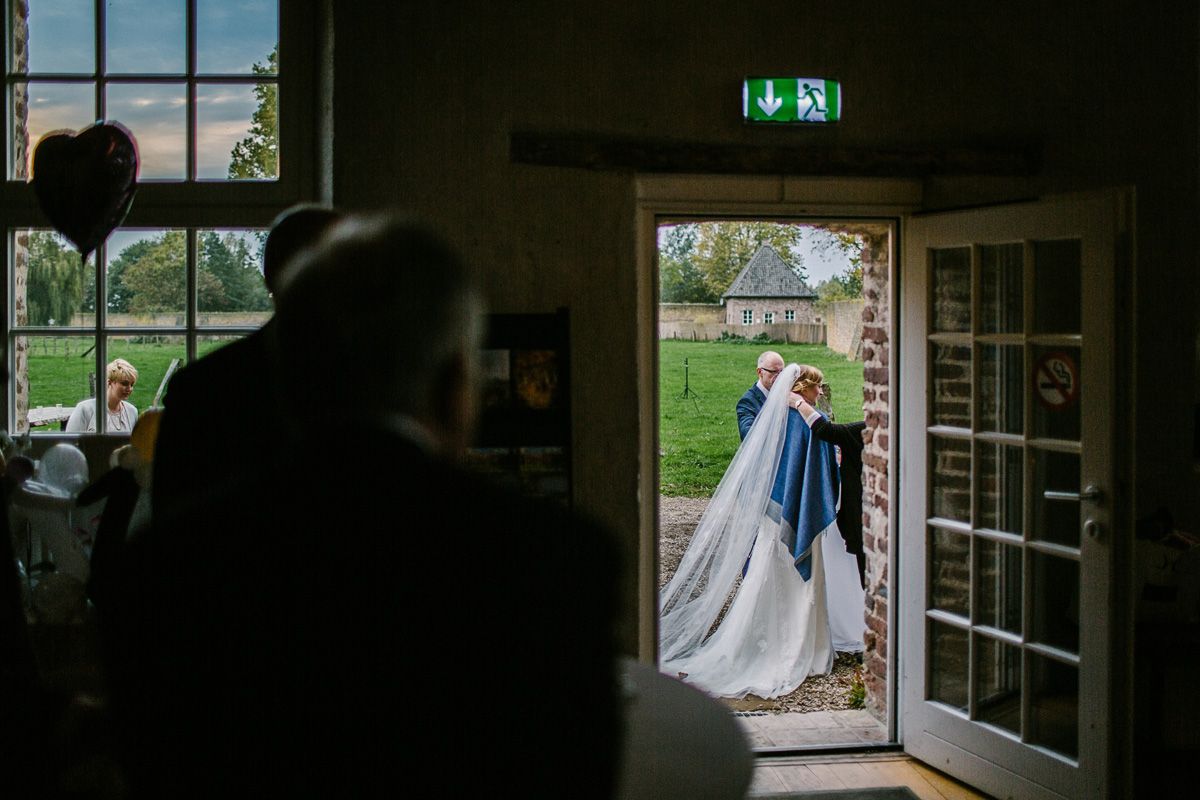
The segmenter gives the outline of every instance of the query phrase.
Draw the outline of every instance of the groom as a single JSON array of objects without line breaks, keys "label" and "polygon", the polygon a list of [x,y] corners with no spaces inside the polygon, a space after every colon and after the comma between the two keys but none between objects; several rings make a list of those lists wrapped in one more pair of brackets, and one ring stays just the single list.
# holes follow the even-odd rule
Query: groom
[{"label": "groom", "polygon": [[767,394],[784,366],[783,358],[776,351],[765,351],[758,357],[757,368],[758,381],[748,389],[736,405],[736,409],[740,440],[745,439],[765,400]]}]

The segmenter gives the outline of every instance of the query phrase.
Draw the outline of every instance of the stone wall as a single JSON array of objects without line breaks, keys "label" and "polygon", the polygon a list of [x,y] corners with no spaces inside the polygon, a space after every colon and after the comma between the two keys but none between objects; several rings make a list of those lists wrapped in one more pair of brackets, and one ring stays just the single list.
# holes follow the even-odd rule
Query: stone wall
[{"label": "stone wall", "polygon": [[685,322],[708,323],[722,323],[725,318],[724,307],[716,303],[659,303],[659,322]]},{"label": "stone wall", "polygon": [[824,310],[826,330],[827,346],[836,352],[842,353],[851,359],[861,359],[861,352],[864,300],[858,299],[829,303]]},{"label": "stone wall", "polygon": [[[106,317],[106,323],[109,328],[131,327],[183,327],[186,323],[184,312],[163,312],[159,313],[131,314],[127,313],[109,313]],[[269,311],[257,311],[255,312],[201,312],[197,314],[197,325],[204,326],[258,327],[265,323],[273,313]],[[72,316],[71,325],[83,327],[95,327],[95,318],[94,314],[77,313]]]},{"label": "stone wall", "polygon": [[863,472],[864,546],[867,557],[867,581],[864,677],[867,710],[886,722],[889,695],[887,677],[889,642],[888,614],[890,573],[888,555],[890,510],[888,457],[892,440],[889,415],[890,307],[889,243],[887,234],[865,235],[862,256],[865,306],[862,311],[862,354],[864,365],[864,417],[868,426],[864,435]]}]

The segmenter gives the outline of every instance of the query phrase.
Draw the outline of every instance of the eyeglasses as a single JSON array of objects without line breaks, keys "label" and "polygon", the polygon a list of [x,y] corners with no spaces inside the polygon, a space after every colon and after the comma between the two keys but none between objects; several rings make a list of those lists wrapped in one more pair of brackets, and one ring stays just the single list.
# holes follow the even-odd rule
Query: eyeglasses
[{"label": "eyeglasses", "polygon": [[779,369],[772,369],[761,367],[758,368],[761,370],[767,372],[771,374],[777,374],[782,371]]}]

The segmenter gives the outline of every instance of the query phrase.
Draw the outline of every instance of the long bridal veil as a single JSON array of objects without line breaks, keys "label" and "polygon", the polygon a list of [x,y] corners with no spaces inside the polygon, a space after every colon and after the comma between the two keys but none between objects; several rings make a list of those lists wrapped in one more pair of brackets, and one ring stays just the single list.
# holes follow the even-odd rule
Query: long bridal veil
[{"label": "long bridal veil", "polygon": [[[663,664],[693,653],[700,645],[720,613],[744,566],[767,508],[785,438],[787,415],[787,391],[771,392],[713,494],[676,572],[660,593],[659,657]],[[777,376],[776,384],[791,387],[799,372],[799,366],[791,363]]]},{"label": "long bridal veil", "polygon": [[[827,469],[833,458],[826,444],[812,441],[806,424],[797,417],[788,434],[788,391],[772,392],[713,495],[676,572],[660,594],[659,668],[669,674],[684,674],[689,682],[716,696],[741,697],[751,692],[765,698],[789,693],[809,675],[831,671],[836,650],[862,650],[863,597],[854,557],[847,553],[833,517],[837,490]],[[791,387],[800,369],[790,364],[776,379],[780,387]],[[780,462],[797,462],[785,467],[786,477],[778,474]],[[713,626],[724,609],[726,614],[714,632]],[[771,496],[779,487],[788,487],[783,495]]]}]

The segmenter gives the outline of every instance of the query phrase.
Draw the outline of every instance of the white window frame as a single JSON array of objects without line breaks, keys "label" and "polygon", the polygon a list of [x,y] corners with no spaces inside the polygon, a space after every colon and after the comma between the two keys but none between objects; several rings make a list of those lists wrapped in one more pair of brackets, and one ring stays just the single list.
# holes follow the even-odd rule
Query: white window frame
[{"label": "white window frame", "polygon": [[785,317],[785,322],[795,322],[795,309],[788,309],[784,311]]},{"label": "white window frame", "polygon": [[743,309],[742,314],[742,322],[743,326],[753,325],[753,309]]},{"label": "white window frame", "polygon": [[[326,5],[318,0],[280,0],[278,12],[279,38],[278,108],[279,122],[279,175],[277,180],[181,180],[140,183],[122,228],[185,229],[188,233],[186,259],[187,295],[184,325],[150,329],[107,327],[104,270],[94,271],[97,301],[94,325],[80,328],[15,326],[11,307],[15,293],[13,231],[28,229],[50,229],[28,182],[8,179],[0,181],[0,213],[3,219],[4,253],[3,311],[0,315],[6,362],[11,373],[15,364],[15,342],[18,337],[81,335],[93,336],[98,397],[103,386],[109,337],[148,333],[184,337],[188,362],[196,357],[198,338],[210,335],[245,335],[256,327],[203,326],[198,323],[196,288],[198,255],[195,234],[202,229],[266,229],[277,214],[294,203],[314,200],[330,186],[328,152],[317,148],[317,131],[324,128],[318,118],[319,106],[315,101],[329,59],[318,33],[329,24]],[[1,0],[0,31],[5,45],[5,115],[12,114],[11,85],[46,75],[12,73],[10,33],[12,0]],[[0,398],[0,421],[11,431],[16,431],[16,376],[9,374]],[[195,24],[197,0],[186,0],[188,65],[196,64]],[[69,81],[96,86],[98,118],[104,118],[99,69],[91,75],[72,75]],[[97,63],[103,42],[104,0],[95,0]],[[187,83],[189,101],[195,97],[195,86],[205,78],[192,73],[169,78]],[[93,256],[99,265],[108,258],[103,244]],[[14,142],[8,141],[5,150],[7,177]],[[187,110],[189,132],[194,131],[195,107]],[[107,415],[99,414],[97,433],[103,433]],[[227,79],[222,76],[220,82],[262,82],[248,78]],[[187,175],[196,152],[189,147]]]},{"label": "white window frame", "polygon": [[763,324],[774,324],[774,312],[764,312],[763,317]]}]

